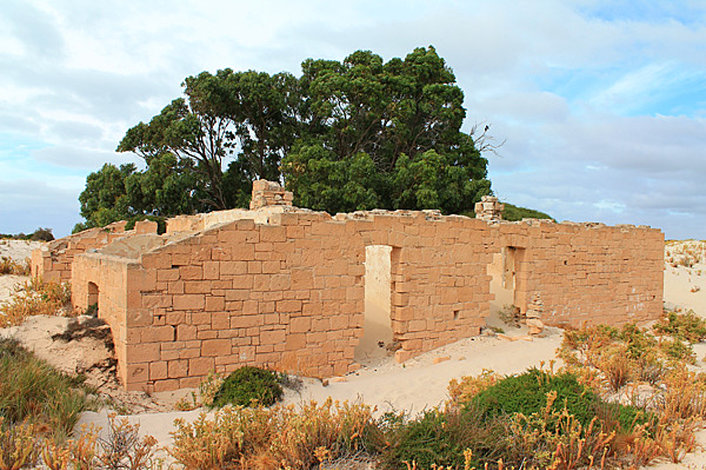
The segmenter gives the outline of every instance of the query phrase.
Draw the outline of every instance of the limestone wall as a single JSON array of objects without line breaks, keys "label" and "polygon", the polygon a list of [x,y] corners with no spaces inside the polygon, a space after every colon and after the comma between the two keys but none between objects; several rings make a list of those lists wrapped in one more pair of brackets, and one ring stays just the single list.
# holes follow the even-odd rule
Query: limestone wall
[{"label": "limestone wall", "polygon": [[124,294],[125,300],[99,306],[99,315],[109,322],[125,352],[124,379],[129,388],[163,390],[196,385],[210,370],[229,371],[248,363],[320,377],[343,374],[355,369],[354,351],[363,333],[365,247],[371,245],[391,245],[391,304],[390,321],[399,360],[480,332],[490,296],[486,268],[489,258],[481,239],[490,231],[484,222],[458,217],[441,218],[424,213],[367,215],[334,220],[325,213],[299,212],[271,216],[271,225],[256,224],[251,220],[241,220],[217,227],[142,255],[140,263],[123,262],[127,281],[109,280],[95,264],[99,254],[79,256],[75,265],[74,295],[79,301],[88,295],[83,285],[98,284],[102,299]]},{"label": "limestone wall", "polygon": [[[77,255],[73,264],[72,277],[72,303],[81,310],[87,310],[91,304],[96,303],[98,307],[98,317],[105,319],[111,328],[118,365],[118,376],[123,384],[129,384],[127,371],[131,366],[133,358],[127,356],[127,346],[130,338],[129,325],[127,321],[128,301],[127,291],[128,279],[127,270],[129,262],[126,258],[94,253],[87,253]],[[97,299],[92,296],[92,287],[97,290]]]},{"label": "limestone wall", "polygon": [[524,312],[532,297],[539,295],[543,306],[542,319],[546,324],[578,327],[585,323],[592,324],[602,323],[613,325],[658,318],[662,310],[664,237],[663,232],[647,227],[622,226],[610,227],[600,224],[558,224],[548,221],[532,221],[520,223],[503,223],[495,226],[498,233],[495,251],[499,247],[516,247],[517,277],[516,305]]},{"label": "limestone wall", "polygon": [[[113,330],[121,380],[127,388],[155,391],[195,386],[211,371],[227,372],[243,365],[255,365],[317,377],[345,374],[359,367],[360,351],[378,345],[401,361],[454,341],[478,334],[490,310],[491,286],[524,314],[532,305],[532,314],[546,324],[580,326],[583,322],[617,324],[658,318],[662,308],[663,233],[656,229],[627,226],[607,227],[600,224],[557,224],[550,221],[501,222],[493,215],[484,220],[458,216],[441,216],[437,211],[376,211],[331,215],[290,207],[291,195],[270,182],[254,184],[259,210],[233,210],[178,217],[167,221],[167,233],[158,237],[154,222],[140,223],[132,233],[119,233],[97,229],[53,242],[33,260],[33,274],[72,281],[73,303],[84,310],[94,303]],[[368,275],[380,281],[366,299],[366,262]],[[483,201],[494,215],[501,208],[498,202],[487,198]],[[366,330],[366,302],[377,310],[369,313]],[[385,260],[366,260],[366,253],[378,258],[384,255]]]},{"label": "limestone wall", "polygon": [[[344,374],[357,368],[355,350],[363,336],[366,246],[390,246],[390,324],[396,356],[399,361],[462,338],[477,335],[489,311],[491,277],[487,272],[495,254],[507,252],[512,261],[514,301],[523,312],[534,295],[542,299],[544,323],[578,326],[584,322],[616,324],[659,317],[661,310],[662,232],[646,228],[561,224],[546,222],[493,223],[457,216],[442,217],[433,212],[375,212],[336,215],[303,211],[269,215],[267,225],[243,218],[167,243],[131,260],[98,253],[79,256],[74,266],[74,297],[80,301],[88,296],[87,283],[94,282],[100,289],[99,315],[111,324],[122,355],[121,377],[130,389],[165,390],[196,385],[211,370],[228,372],[242,365],[256,365],[318,377]],[[105,252],[121,252],[109,247]]]},{"label": "limestone wall", "polygon": [[32,252],[31,263],[31,273],[33,277],[38,277],[51,282],[71,282],[71,265],[75,256],[91,249],[101,248],[116,239],[131,233],[124,231],[125,221],[120,221],[102,228],[95,228],[84,231],[59,239],[50,242]]}]

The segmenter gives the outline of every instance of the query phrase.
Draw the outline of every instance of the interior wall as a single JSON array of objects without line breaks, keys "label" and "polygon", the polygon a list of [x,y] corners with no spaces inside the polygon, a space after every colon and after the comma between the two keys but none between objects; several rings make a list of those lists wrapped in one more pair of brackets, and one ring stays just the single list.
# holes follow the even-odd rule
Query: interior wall
[{"label": "interior wall", "polygon": [[514,279],[512,267],[507,263],[513,261],[508,259],[506,247],[500,252],[494,253],[491,264],[488,265],[488,273],[491,277],[490,286],[490,293],[495,297],[490,302],[490,315],[495,318],[500,311],[507,306],[514,305]]},{"label": "interior wall", "polygon": [[389,347],[392,343],[393,337],[391,322],[391,257],[392,247],[383,245],[366,246],[365,255],[364,298],[364,317],[363,334],[354,354],[355,360],[360,364],[389,354]]}]

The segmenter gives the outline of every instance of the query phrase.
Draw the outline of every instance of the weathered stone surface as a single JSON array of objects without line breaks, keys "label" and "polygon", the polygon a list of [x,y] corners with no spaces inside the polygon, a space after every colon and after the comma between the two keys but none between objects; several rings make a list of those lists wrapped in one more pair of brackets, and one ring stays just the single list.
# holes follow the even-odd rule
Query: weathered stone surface
[{"label": "weathered stone surface", "polygon": [[[661,312],[663,251],[664,235],[658,230],[642,227],[608,227],[603,225],[527,221],[515,223],[498,221],[502,205],[492,198],[481,200],[477,219],[442,215],[436,211],[373,211],[331,215],[291,207],[291,196],[275,183],[256,181],[253,189],[263,206],[256,211],[234,210],[169,219],[165,235],[120,232],[124,224],[83,232],[48,244],[46,250],[33,253],[33,274],[72,282],[73,305],[82,310],[96,303],[99,317],[105,320],[113,333],[119,376],[127,388],[152,390],[169,389],[196,382],[210,371],[227,372],[243,365],[256,365],[318,377],[330,377],[356,370],[355,351],[364,332],[366,246],[383,245],[390,247],[390,324],[394,348],[389,350],[400,362],[462,338],[479,334],[488,314],[492,297],[488,267],[496,253],[513,251],[514,300],[532,335],[540,334],[545,325],[618,324],[658,318]],[[120,245],[122,251],[110,250],[112,241]],[[152,225],[142,224],[140,231],[152,230]]]}]

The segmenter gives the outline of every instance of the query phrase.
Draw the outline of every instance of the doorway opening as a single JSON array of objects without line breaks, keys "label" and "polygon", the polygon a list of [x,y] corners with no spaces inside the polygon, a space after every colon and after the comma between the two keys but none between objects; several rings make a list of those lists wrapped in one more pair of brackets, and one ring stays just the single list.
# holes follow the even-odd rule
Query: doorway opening
[{"label": "doorway opening", "polygon": [[491,277],[490,288],[490,293],[494,295],[494,299],[490,301],[490,314],[487,320],[488,327],[502,327],[511,325],[516,326],[521,318],[522,300],[518,294],[520,281],[519,273],[525,249],[512,246],[504,246],[499,253],[495,253],[491,262],[488,266],[488,273]]},{"label": "doorway opening", "polygon": [[87,306],[85,314],[92,316],[97,316],[98,312],[99,292],[98,285],[92,282],[88,282],[88,287]]},{"label": "doorway opening", "polygon": [[372,245],[366,247],[365,258],[364,297],[364,317],[363,334],[359,343],[354,352],[354,359],[361,364],[388,355],[393,342],[393,336],[391,320],[391,259],[392,247],[384,245]]}]

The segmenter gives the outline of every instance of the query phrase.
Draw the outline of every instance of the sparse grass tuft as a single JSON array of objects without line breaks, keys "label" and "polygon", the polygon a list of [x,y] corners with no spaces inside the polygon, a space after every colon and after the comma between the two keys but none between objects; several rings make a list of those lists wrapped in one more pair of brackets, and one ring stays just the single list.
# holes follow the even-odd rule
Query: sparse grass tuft
[{"label": "sparse grass tuft", "polygon": [[340,404],[329,399],[321,405],[312,402],[297,409],[293,406],[276,406],[269,409],[259,406],[247,408],[241,407],[226,407],[215,412],[212,419],[203,414],[191,424],[177,419],[177,430],[173,433],[174,443],[171,453],[177,462],[188,468],[201,469],[232,468],[242,469],[261,468],[311,469],[322,463],[367,452],[376,429],[371,409],[364,405]]},{"label": "sparse grass tuft", "polygon": [[92,408],[97,404],[81,391],[77,380],[60,373],[24,349],[14,340],[0,339],[0,416],[4,417],[8,425],[23,423],[32,424],[35,432],[63,439],[70,433],[81,412]]},{"label": "sparse grass tuft", "polygon": [[71,289],[68,283],[59,283],[45,282],[37,278],[33,278],[18,288],[16,294],[7,302],[0,305],[0,327],[5,327],[21,324],[28,316],[41,315],[55,315],[61,311],[71,312]]},{"label": "sparse grass tuft", "polygon": [[517,328],[521,327],[521,318],[520,309],[514,305],[504,305],[498,313],[499,319],[505,324]]},{"label": "sparse grass tuft", "polygon": [[30,264],[30,260],[26,259],[24,263],[19,263],[8,257],[2,257],[0,260],[0,275],[10,274],[17,275],[26,276],[30,275],[31,271]]},{"label": "sparse grass tuft", "polygon": [[665,316],[656,324],[654,328],[656,332],[667,335],[673,336],[677,339],[693,343],[697,343],[706,339],[706,321],[695,314],[693,310],[690,310],[685,313],[678,313],[674,311],[667,311]]}]

